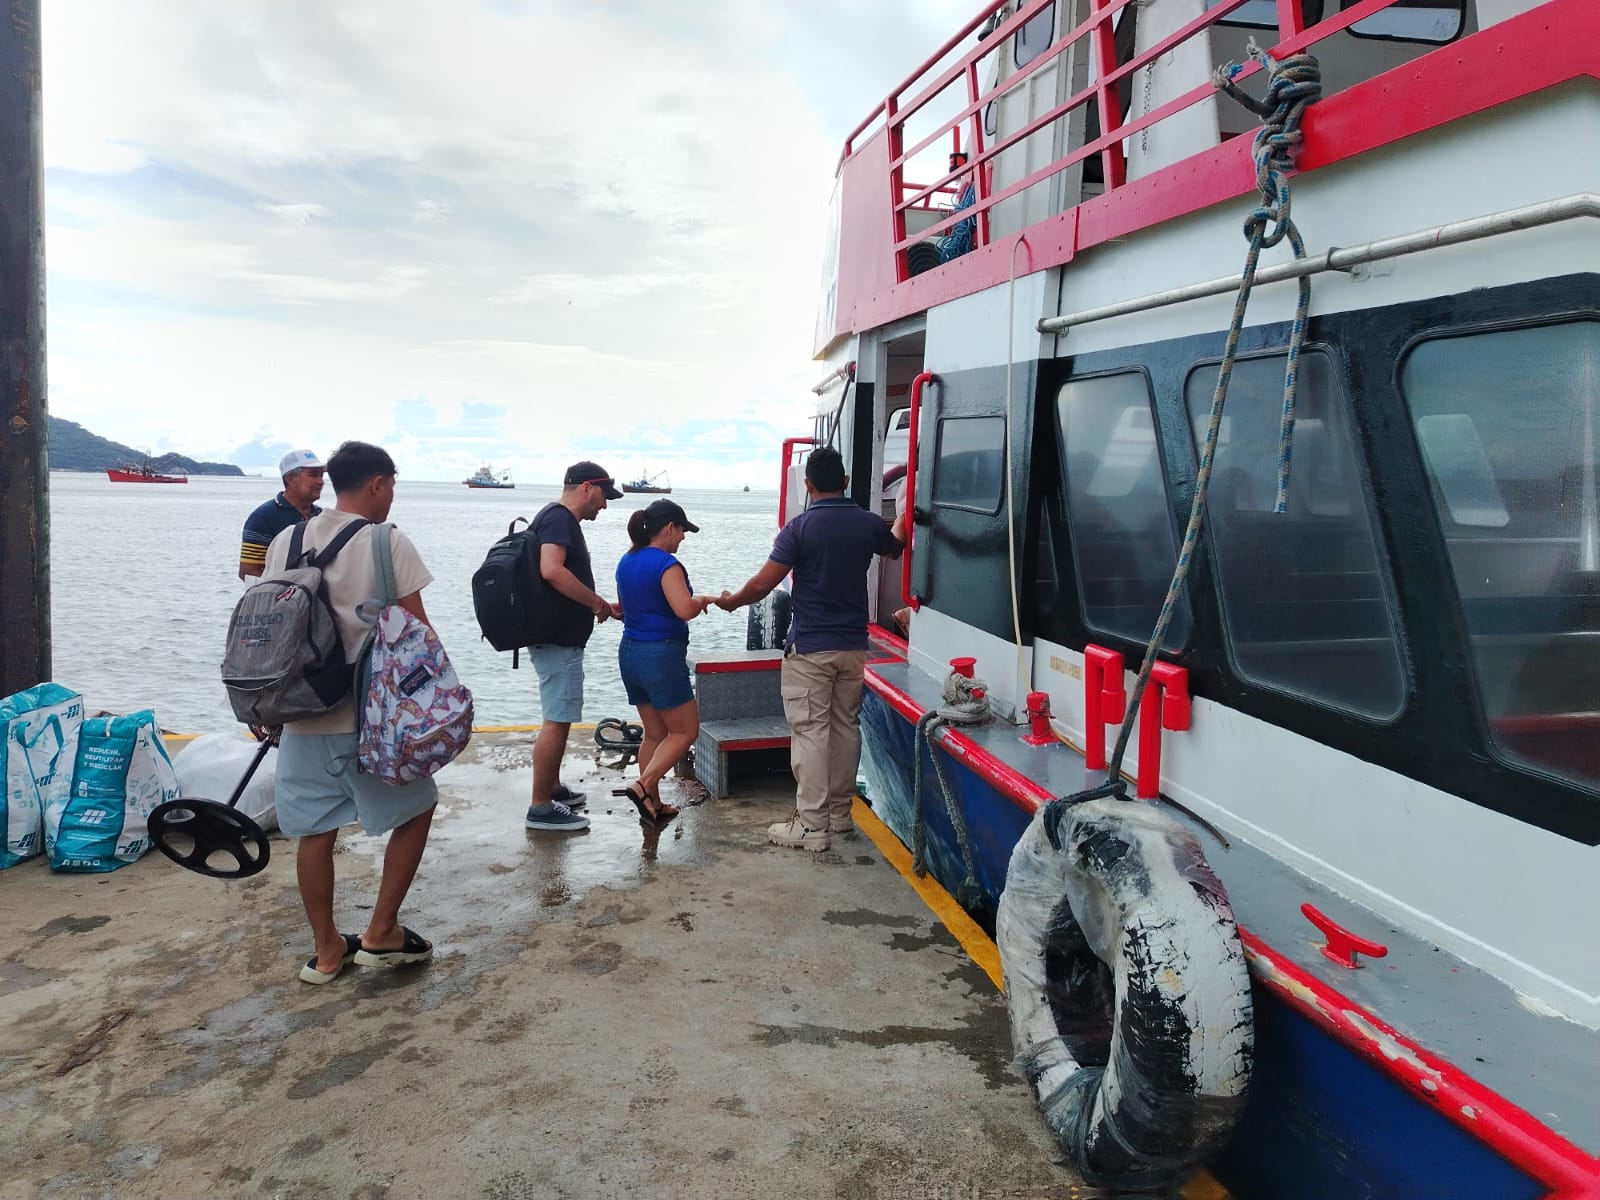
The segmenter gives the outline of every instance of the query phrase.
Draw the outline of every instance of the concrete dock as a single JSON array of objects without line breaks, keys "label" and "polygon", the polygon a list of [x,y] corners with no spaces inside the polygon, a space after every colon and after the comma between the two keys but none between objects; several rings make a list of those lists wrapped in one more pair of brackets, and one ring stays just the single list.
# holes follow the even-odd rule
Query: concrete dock
[{"label": "concrete dock", "polygon": [[[666,797],[686,807],[663,831],[646,829],[627,800],[609,794],[625,777],[596,767],[586,735],[575,729],[564,780],[588,794],[592,829],[577,835],[525,830],[530,774],[529,733],[483,733],[439,778],[442,794],[430,845],[402,919],[435,942],[435,960],[419,968],[350,968],[329,986],[311,987],[296,976],[311,947],[295,884],[293,843],[275,839],[268,869],[232,884],[186,872],[155,853],[111,875],[53,875],[39,858],[0,873],[0,1197],[544,1198],[827,1197],[894,1200],[1095,1195],[1074,1183],[1010,1061],[1006,1010],[993,982],[868,834],[855,833],[819,856],[767,845],[763,827],[792,811],[792,783],[774,774],[704,804],[693,781],[668,780]],[[338,909],[342,928],[360,931],[375,890],[382,842],[350,831],[340,836]]]}]

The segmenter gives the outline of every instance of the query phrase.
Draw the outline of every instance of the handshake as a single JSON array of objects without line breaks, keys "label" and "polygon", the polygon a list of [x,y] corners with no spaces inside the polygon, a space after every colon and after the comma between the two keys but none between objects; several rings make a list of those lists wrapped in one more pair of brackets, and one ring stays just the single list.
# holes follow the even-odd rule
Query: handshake
[{"label": "handshake", "polygon": [[701,595],[694,596],[693,601],[701,614],[715,606],[727,612],[734,612],[739,606],[734,600],[734,592],[725,589],[719,596]]}]

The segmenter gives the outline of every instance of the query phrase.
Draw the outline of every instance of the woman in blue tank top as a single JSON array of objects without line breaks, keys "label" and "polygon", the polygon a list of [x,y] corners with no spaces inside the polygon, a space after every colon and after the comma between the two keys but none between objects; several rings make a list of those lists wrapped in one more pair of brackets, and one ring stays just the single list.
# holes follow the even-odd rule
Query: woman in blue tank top
[{"label": "woman in blue tank top", "polygon": [[624,630],[619,650],[619,668],[629,702],[637,706],[644,732],[639,755],[639,780],[612,794],[628,796],[646,823],[659,825],[677,814],[678,809],[660,800],[660,780],[685,756],[698,734],[698,711],[687,665],[688,621],[702,614],[713,598],[693,595],[684,566],[674,557],[686,533],[699,531],[676,502],[662,499],[631,515],[627,526],[632,545],[616,568],[617,597],[623,610]]}]

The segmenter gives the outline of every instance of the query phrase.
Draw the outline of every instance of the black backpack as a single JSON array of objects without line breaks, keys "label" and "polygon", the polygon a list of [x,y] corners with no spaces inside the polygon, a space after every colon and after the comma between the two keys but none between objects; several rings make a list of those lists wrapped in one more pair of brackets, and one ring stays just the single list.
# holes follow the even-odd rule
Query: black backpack
[{"label": "black backpack", "polygon": [[[516,518],[509,524],[507,535],[494,543],[471,581],[474,609],[483,637],[498,651],[513,651],[513,669],[519,665],[520,649],[547,640],[551,635],[548,626],[548,587],[540,568],[541,545],[534,531],[539,521],[554,503],[541,510],[531,523],[525,518]],[[528,527],[520,531],[515,528],[520,521]]]}]

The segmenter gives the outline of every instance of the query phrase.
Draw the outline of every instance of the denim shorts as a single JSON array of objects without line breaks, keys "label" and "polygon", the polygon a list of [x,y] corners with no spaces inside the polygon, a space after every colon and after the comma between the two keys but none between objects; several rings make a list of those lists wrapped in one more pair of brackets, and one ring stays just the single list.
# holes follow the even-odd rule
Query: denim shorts
[{"label": "denim shorts", "polygon": [[356,767],[357,736],[354,732],[331,734],[301,734],[285,731],[278,747],[275,792],[275,813],[280,830],[289,837],[305,837],[341,828],[358,820],[367,835],[385,834],[433,807],[437,802],[437,787],[432,777],[401,785],[390,785],[371,775],[359,774]]},{"label": "denim shorts", "polygon": [[659,641],[642,641],[623,636],[619,649],[619,667],[629,703],[636,706],[648,705],[658,710],[674,709],[695,699],[687,663],[687,642],[675,640]]},{"label": "denim shorts", "polygon": [[564,724],[581,721],[584,689],[584,648],[541,643],[528,648],[539,679],[540,703],[543,721]]}]

